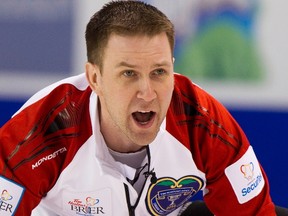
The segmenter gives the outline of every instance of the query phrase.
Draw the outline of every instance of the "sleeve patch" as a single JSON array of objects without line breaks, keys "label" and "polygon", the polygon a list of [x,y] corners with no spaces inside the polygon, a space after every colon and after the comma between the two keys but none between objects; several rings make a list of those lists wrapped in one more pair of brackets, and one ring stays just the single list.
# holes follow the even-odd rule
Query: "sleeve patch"
[{"label": "sleeve patch", "polygon": [[6,216],[10,216],[15,214],[17,208],[22,198],[24,190],[25,190],[23,187],[12,181],[3,177],[4,176],[0,176],[0,215]]},{"label": "sleeve patch", "polygon": [[236,162],[225,169],[225,173],[231,185],[240,204],[246,203],[247,202],[258,195],[262,190],[265,184],[265,181],[263,176],[257,159],[252,147],[250,146],[244,155]]}]

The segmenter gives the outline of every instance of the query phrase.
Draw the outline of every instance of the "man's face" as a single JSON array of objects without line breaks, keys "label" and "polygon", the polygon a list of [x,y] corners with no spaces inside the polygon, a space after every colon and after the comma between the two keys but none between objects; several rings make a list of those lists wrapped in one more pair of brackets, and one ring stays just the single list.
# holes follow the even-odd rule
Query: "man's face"
[{"label": "man's face", "polygon": [[166,34],[163,33],[152,37],[144,36],[121,36],[113,34],[110,38],[104,52],[103,65],[101,73],[97,71],[97,88],[96,92],[99,96],[101,107],[100,111],[101,123],[101,131],[109,147],[116,150],[125,152],[136,150],[148,144],[154,140],[159,130],[161,124],[166,115],[171,99],[174,86],[173,65],[173,59],[169,43]]}]

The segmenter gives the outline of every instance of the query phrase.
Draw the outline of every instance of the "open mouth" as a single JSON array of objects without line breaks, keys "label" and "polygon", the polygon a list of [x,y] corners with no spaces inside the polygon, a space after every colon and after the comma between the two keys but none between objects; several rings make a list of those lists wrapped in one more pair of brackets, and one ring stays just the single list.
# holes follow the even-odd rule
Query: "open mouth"
[{"label": "open mouth", "polygon": [[152,111],[136,111],[138,112],[133,112],[132,115],[135,121],[140,124],[142,125],[146,125],[147,124],[152,120],[156,113]]}]

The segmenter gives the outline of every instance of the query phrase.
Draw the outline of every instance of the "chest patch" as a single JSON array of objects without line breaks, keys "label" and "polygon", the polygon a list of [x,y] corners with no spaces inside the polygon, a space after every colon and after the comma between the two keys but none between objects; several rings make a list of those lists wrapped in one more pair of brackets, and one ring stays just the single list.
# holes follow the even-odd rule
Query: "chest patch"
[{"label": "chest patch", "polygon": [[148,211],[153,215],[166,215],[170,213],[176,209],[181,206],[186,202],[193,196],[203,187],[203,183],[202,179],[196,176],[185,176],[177,180],[170,177],[166,177],[158,179],[156,183],[150,185],[148,191],[146,199],[146,203]]},{"label": "chest patch", "polygon": [[94,192],[80,193],[68,193],[64,195],[64,209],[66,213],[66,214],[73,215],[91,216],[96,215],[112,215],[111,193],[111,190],[108,188],[104,188],[102,189]]}]

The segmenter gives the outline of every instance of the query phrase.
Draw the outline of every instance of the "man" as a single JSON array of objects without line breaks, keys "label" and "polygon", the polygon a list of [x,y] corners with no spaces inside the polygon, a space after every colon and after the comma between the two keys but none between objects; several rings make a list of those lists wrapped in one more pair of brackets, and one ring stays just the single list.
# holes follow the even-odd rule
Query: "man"
[{"label": "man", "polygon": [[150,5],[136,1],[116,1],[107,4],[90,19],[86,31],[87,55],[86,73],[57,82],[37,93],[28,101],[0,131],[0,152],[1,156],[0,171],[1,215],[57,215],[185,215],[190,203],[196,193],[202,190],[205,202],[211,212],[217,215],[275,215],[275,210],[269,194],[269,187],[267,178],[242,130],[224,107],[211,96],[184,76],[173,72],[174,29],[172,24],[162,12]]}]

